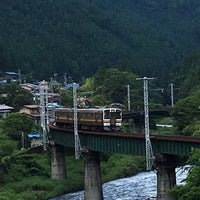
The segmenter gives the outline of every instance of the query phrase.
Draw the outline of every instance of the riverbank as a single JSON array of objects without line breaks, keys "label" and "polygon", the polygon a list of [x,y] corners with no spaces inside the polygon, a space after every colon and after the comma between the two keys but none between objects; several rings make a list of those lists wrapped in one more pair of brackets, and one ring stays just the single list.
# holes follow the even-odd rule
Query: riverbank
[{"label": "riverbank", "polygon": [[[143,172],[139,173],[136,175],[126,178],[124,178],[112,181],[103,184],[103,192],[104,200],[156,200],[157,196],[157,177],[155,172],[153,171],[149,171],[147,172]],[[186,178],[191,167],[192,166],[186,165],[185,166],[177,168],[176,169],[176,175],[177,185],[181,185],[185,184],[185,178]],[[84,191],[78,191],[80,192],[71,193],[57,197],[49,200],[84,200]]]},{"label": "riverbank", "polygon": [[[21,152],[9,157],[3,159],[3,163],[6,168],[5,173],[0,175],[0,198],[6,200],[12,199],[21,200],[21,199],[28,200],[43,200],[48,199],[65,194],[71,192],[77,191],[83,189],[84,185],[84,165],[83,160],[74,160],[74,150],[70,149],[66,149],[66,156],[67,180],[54,180],[50,179],[50,157],[49,153],[33,153]],[[106,182],[117,179],[134,175],[140,172],[145,170],[145,162],[144,157],[133,156],[114,154],[105,154],[101,153],[100,160],[101,158],[101,166],[102,182]]]}]

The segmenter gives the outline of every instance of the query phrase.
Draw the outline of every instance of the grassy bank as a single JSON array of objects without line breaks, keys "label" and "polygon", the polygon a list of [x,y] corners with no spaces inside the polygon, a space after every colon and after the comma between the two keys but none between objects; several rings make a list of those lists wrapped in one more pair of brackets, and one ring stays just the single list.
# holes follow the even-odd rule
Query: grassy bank
[{"label": "grassy bank", "polygon": [[[84,165],[83,160],[74,160],[74,154],[72,149],[68,149],[66,156],[67,180],[52,180],[50,174],[50,156],[48,152],[44,153],[28,153],[24,151],[15,154],[15,155],[2,159],[3,166],[5,166],[4,173],[0,173],[0,200],[8,200],[12,199],[19,200],[44,200],[67,193],[83,189],[84,185]],[[101,165],[102,181],[105,182],[116,179],[133,175],[139,172],[144,170],[145,166],[144,158],[140,157],[115,154],[101,154]]]}]

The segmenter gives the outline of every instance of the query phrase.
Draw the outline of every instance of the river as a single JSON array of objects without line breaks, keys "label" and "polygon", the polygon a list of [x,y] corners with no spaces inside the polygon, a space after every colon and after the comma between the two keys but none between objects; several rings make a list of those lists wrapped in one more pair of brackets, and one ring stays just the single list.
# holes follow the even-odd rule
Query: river
[{"label": "river", "polygon": [[[156,178],[156,174],[153,170],[149,172],[143,172],[131,177],[116,180],[108,182],[104,184],[103,185],[103,192],[104,200],[141,200],[152,199],[156,199],[157,192],[156,191],[157,187]],[[190,166],[187,165],[179,168],[176,168],[176,177],[177,183],[178,185],[183,184],[184,184],[184,180],[187,176]],[[52,200],[84,200],[84,191],[80,191],[75,193],[70,193],[62,196],[51,199]]]}]

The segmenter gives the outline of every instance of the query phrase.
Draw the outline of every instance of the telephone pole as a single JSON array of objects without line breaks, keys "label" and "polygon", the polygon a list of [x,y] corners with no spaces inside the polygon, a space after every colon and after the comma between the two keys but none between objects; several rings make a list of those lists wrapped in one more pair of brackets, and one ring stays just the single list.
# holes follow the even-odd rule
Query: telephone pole
[{"label": "telephone pole", "polygon": [[21,69],[18,69],[18,75],[19,85],[21,85]]},{"label": "telephone pole", "polygon": [[42,135],[43,150],[46,151],[47,149],[47,134],[49,121],[48,117],[49,118],[47,109],[48,99],[48,90],[45,86],[41,85],[40,86],[40,116],[42,131],[43,132]]},{"label": "telephone pole", "polygon": [[67,85],[67,80],[66,75],[68,74],[64,73],[64,84],[65,88]]},{"label": "telephone pole", "polygon": [[153,163],[155,158],[154,157],[151,143],[149,135],[149,115],[148,98],[148,80],[152,80],[155,78],[150,78],[144,77],[142,78],[138,78],[135,80],[143,80],[144,88],[144,110],[145,126],[145,135],[146,151],[146,168],[147,170],[151,170]]},{"label": "telephone pole", "polygon": [[78,123],[77,108],[77,94],[76,90],[77,84],[75,83],[73,83],[73,97],[74,113],[74,132],[75,148],[75,159],[79,159],[80,158],[80,154],[81,146],[79,137],[78,132]]},{"label": "telephone pole", "polygon": [[173,89],[174,85],[173,83],[170,84],[171,94],[171,107],[175,106],[174,105],[174,96],[173,92],[174,88]]},{"label": "telephone pole", "polygon": [[127,89],[128,103],[128,111],[130,111],[130,85],[127,85]]}]

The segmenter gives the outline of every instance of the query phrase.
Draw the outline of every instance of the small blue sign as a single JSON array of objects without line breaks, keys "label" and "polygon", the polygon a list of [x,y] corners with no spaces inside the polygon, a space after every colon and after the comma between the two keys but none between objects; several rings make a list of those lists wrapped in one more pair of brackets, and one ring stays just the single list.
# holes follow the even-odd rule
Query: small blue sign
[{"label": "small blue sign", "polygon": [[[73,87],[73,83],[69,84],[66,84],[67,89],[72,88]],[[77,83],[75,83],[75,87],[78,88],[79,86],[79,84]]]},{"label": "small blue sign", "polygon": [[33,133],[29,133],[28,136],[29,139],[37,139],[41,138],[41,137],[40,133],[36,132],[31,132]]}]

